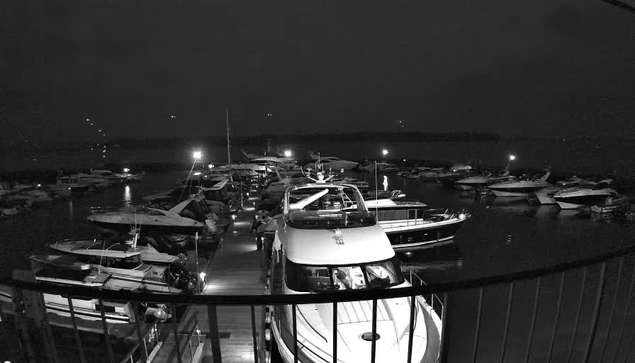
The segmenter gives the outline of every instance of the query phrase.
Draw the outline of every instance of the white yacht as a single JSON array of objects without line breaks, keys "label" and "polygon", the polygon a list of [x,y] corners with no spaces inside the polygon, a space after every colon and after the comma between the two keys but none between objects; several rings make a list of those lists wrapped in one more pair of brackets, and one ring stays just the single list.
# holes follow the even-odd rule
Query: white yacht
[{"label": "white yacht", "polygon": [[489,185],[489,189],[498,197],[527,197],[539,190],[549,186],[547,180],[550,175],[548,170],[542,177],[525,180],[514,180],[506,181]]},{"label": "white yacht", "polygon": [[465,209],[435,208],[428,207],[425,203],[414,201],[402,201],[389,198],[382,199],[366,199],[365,204],[369,211],[376,216],[378,222],[387,235],[394,249],[399,251],[432,246],[452,240],[462,225],[471,215]]},{"label": "white yacht", "polygon": [[509,171],[505,171],[502,175],[495,175],[488,173],[477,175],[473,175],[463,179],[458,180],[455,184],[459,186],[464,190],[481,190],[489,185],[500,182],[513,180],[516,178],[510,175]]},{"label": "white yacht", "polygon": [[339,170],[343,169],[346,170],[350,170],[355,168],[360,164],[354,161],[344,160],[334,156],[320,156],[319,154],[315,154],[311,153],[310,156],[315,162],[308,164],[307,167],[315,169],[319,169],[321,164],[322,170]]},{"label": "white yacht", "polygon": [[104,229],[126,232],[133,228],[139,227],[157,229],[169,234],[187,234],[192,235],[198,232],[203,233],[205,227],[212,229],[213,220],[208,218],[208,209],[203,196],[188,198],[188,199],[167,210],[162,209],[155,205],[146,207],[134,208],[122,208],[120,211],[89,215],[87,219]]},{"label": "white yacht", "polygon": [[610,186],[612,179],[605,179],[598,182],[590,179],[584,181],[575,187],[563,189],[555,193],[553,197],[561,209],[576,209],[604,203],[607,197],[618,198],[619,194],[613,189]]},{"label": "white yacht", "polygon": [[[360,192],[354,186],[343,184],[316,183],[289,187],[284,196],[284,213],[278,225],[273,244],[272,294],[295,294],[336,293],[353,290],[385,289],[410,286],[402,276],[400,264],[386,235],[366,207]],[[275,306],[271,316],[273,336],[283,361],[289,363],[297,359],[302,362],[333,362],[333,330],[337,329],[337,362],[370,362],[371,344],[376,343],[376,362],[407,361],[411,300],[404,297],[378,300],[376,335],[372,335],[372,301],[367,300],[337,303],[337,324],[333,327],[333,303],[296,305],[297,329],[294,337],[292,305]],[[441,327],[441,319],[422,297],[416,297],[415,304],[413,342],[411,356],[413,362],[436,362],[439,356]],[[297,343],[297,357],[294,357],[294,339]]]}]

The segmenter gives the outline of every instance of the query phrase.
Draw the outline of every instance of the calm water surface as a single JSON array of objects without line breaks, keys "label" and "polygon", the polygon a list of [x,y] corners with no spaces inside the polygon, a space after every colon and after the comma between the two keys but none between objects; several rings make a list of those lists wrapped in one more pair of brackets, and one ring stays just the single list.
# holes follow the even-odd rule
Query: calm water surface
[{"label": "calm water surface", "polygon": [[[388,174],[388,189],[402,189],[409,198],[419,199],[434,207],[466,207],[472,215],[459,232],[453,243],[446,246],[420,251],[411,256],[401,256],[405,263],[429,282],[437,282],[494,275],[546,266],[591,256],[633,244],[635,231],[633,223],[599,220],[585,214],[560,212],[556,206],[529,205],[526,201],[511,198],[485,199],[462,195],[459,190],[445,189],[438,184],[407,180]],[[15,268],[27,268],[26,255],[60,239],[96,236],[98,230],[86,220],[87,216],[98,210],[118,208],[139,203],[144,195],[172,187],[182,173],[151,173],[140,183],[110,189],[98,194],[89,194],[35,209],[20,217],[0,222],[1,249],[0,258],[0,274],[7,277]],[[462,319],[472,319],[476,308],[475,295],[469,291],[456,294],[455,301],[463,306],[452,309],[451,322],[460,326]],[[483,342],[479,347],[479,357],[497,356],[500,346],[498,328],[484,325]],[[506,289],[487,294],[483,304],[501,307],[491,309],[490,321],[503,321],[506,303]],[[542,291],[541,306],[548,309],[558,288],[557,281],[545,281]],[[526,326],[529,321],[523,321],[532,302],[522,300],[516,303],[514,311],[524,309],[519,319],[513,320],[511,328]],[[4,359],[19,361],[20,357],[15,356],[15,346],[5,348],[0,341],[0,352],[14,352],[5,357],[0,354],[0,361]],[[507,349],[518,354],[523,351],[525,342],[511,340]],[[450,354],[458,361],[469,358],[472,351],[468,348]],[[471,338],[454,328],[451,332],[453,341],[464,340],[471,343]],[[533,291],[533,285],[520,283],[517,291]],[[371,174],[357,174],[359,178],[373,182]],[[536,356],[536,362],[545,357]],[[548,339],[541,335],[537,340]],[[569,288],[574,293],[576,288]]]}]

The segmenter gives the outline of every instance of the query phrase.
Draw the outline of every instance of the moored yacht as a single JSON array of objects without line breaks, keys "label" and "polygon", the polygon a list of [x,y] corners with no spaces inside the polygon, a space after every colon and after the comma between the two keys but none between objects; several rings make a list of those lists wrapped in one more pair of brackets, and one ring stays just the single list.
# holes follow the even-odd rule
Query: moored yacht
[{"label": "moored yacht", "polygon": [[549,186],[547,180],[550,175],[548,170],[542,177],[525,180],[513,180],[505,181],[489,185],[489,189],[498,197],[527,197],[538,190],[545,188]]},{"label": "moored yacht", "polygon": [[319,154],[315,154],[311,153],[310,156],[315,162],[306,166],[314,169],[319,169],[321,164],[322,170],[329,170],[327,169],[336,170],[341,170],[339,169],[350,170],[355,168],[360,164],[354,161],[344,160],[334,156],[320,156]]},{"label": "moored yacht", "polygon": [[201,196],[197,196],[186,200],[167,210],[154,207],[124,208],[118,211],[91,215],[86,218],[104,229],[110,230],[126,232],[141,225],[145,228],[157,229],[170,234],[188,234],[192,235],[198,232],[202,233],[209,222],[214,223],[206,216],[204,208],[206,205]]},{"label": "moored yacht", "polygon": [[617,198],[619,195],[615,190],[610,187],[612,179],[605,179],[598,182],[590,179],[584,181],[575,187],[562,189],[554,194],[554,198],[561,209],[576,209],[604,203],[607,197]]},{"label": "moored yacht", "polygon": [[456,181],[456,185],[460,186],[464,190],[482,190],[489,185],[505,181],[513,180],[516,178],[510,175],[509,171],[505,171],[502,175],[495,175],[488,173],[477,175],[473,175],[463,179]]},{"label": "moored yacht", "polygon": [[[400,265],[386,235],[366,207],[360,192],[353,186],[343,184],[316,183],[288,188],[284,196],[283,206],[284,214],[278,226],[273,244],[272,273],[272,294],[291,294],[334,293],[358,290],[376,290],[410,286],[402,275]],[[406,361],[409,352],[413,362],[436,362],[439,356],[441,327],[441,321],[435,312],[419,295],[413,301],[407,297],[377,300],[376,335],[373,336],[372,302],[367,300],[337,303],[337,319],[334,327],[333,304],[328,303],[274,306],[271,318],[273,334],[283,361],[289,363],[295,360],[303,362],[331,362],[334,358],[333,347],[337,347],[337,362],[365,362],[371,360],[371,345],[376,345],[376,362]],[[414,303],[414,322],[412,338],[410,334],[411,303]],[[409,337],[413,340],[411,353],[408,348]],[[337,344],[333,343],[334,329],[338,338]],[[294,356],[294,344],[297,340],[297,356]]]},{"label": "moored yacht", "polygon": [[365,203],[370,212],[376,216],[378,222],[385,232],[395,250],[405,250],[432,246],[453,239],[460,228],[471,215],[464,209],[457,210],[449,209],[437,209],[428,207],[425,203],[413,201],[403,201],[386,198],[377,200],[367,199]]}]

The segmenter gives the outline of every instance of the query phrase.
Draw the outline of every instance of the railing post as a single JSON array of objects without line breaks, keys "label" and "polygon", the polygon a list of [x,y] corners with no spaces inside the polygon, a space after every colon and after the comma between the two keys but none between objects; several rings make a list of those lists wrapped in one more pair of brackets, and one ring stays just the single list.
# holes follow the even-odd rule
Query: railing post
[{"label": "railing post", "polygon": [[297,331],[297,321],[296,304],[292,304],[291,306],[292,310],[292,321],[293,343],[294,363],[298,363],[299,359],[298,356],[298,352]]},{"label": "railing post", "polygon": [[[254,360],[255,363],[258,363],[258,352],[257,339],[256,324],[255,313],[255,309],[254,305],[251,305],[250,308],[251,317],[252,337]],[[263,328],[262,326],[261,329]]]},{"label": "railing post", "polygon": [[69,306],[70,316],[73,328],[74,336],[80,360],[81,363],[85,363],[86,362],[83,349],[82,344],[77,326],[77,323],[75,319],[74,307],[73,306],[72,299],[69,297],[67,297],[68,304]]},{"label": "railing post", "polygon": [[333,342],[333,363],[337,363],[337,355],[338,333],[338,304],[335,300],[335,302],[333,302],[333,322],[332,320],[333,328],[332,338]]},{"label": "railing post", "polygon": [[373,300],[372,309],[372,331],[371,354],[371,363],[375,363],[376,358],[376,354],[377,322],[377,307],[378,301],[375,297]]},{"label": "railing post", "polygon": [[504,363],[504,357],[505,357],[507,337],[508,337],[510,319],[513,300],[513,296],[514,290],[515,285],[513,281],[511,281],[509,289],[508,298],[504,330],[501,353],[499,362]]},{"label": "railing post", "polygon": [[218,329],[218,323],[216,305],[208,304],[207,307],[208,313],[208,317],[210,333],[210,340],[212,352],[213,360],[214,363],[222,363],[222,360],[220,344],[220,337]]},{"label": "railing post", "polygon": [[[633,291],[635,283],[635,266],[634,264],[629,290],[627,296],[626,307],[626,311],[624,315],[627,318],[630,314],[631,306],[631,302],[633,294]],[[626,326],[626,319],[625,319],[620,329],[617,341],[617,347],[615,351],[612,359],[607,361],[615,362],[617,356],[620,348],[625,326]],[[627,358],[629,352],[627,350]]]},{"label": "railing post", "polygon": [[606,330],[607,331],[606,336],[600,355],[600,360],[603,360],[606,348],[607,342],[610,336],[613,319],[615,308],[617,303],[620,281],[621,283],[621,278],[624,262],[624,255],[620,259],[617,275],[615,290],[612,304],[609,315],[609,324]]},{"label": "railing post", "polygon": [[412,353],[414,333],[414,323],[415,307],[417,303],[416,299],[416,295],[412,295],[410,298],[410,305],[409,328],[407,358],[407,363],[411,363],[412,359]]},{"label": "railing post", "polygon": [[441,322],[442,330],[440,344],[440,356],[439,362],[443,363],[447,362],[448,352],[448,344],[446,344],[449,334],[449,324],[447,324],[447,316],[448,306],[449,300],[447,291],[443,294],[443,298]]},{"label": "railing post", "polygon": [[569,345],[568,354],[566,359],[566,363],[570,361],[571,356],[574,346],[580,319],[583,301],[584,294],[586,289],[586,283],[588,272],[588,267],[585,267],[583,271],[583,275],[581,284],[580,289],[578,304],[574,326]]},{"label": "railing post", "polygon": [[481,286],[479,289],[478,310],[476,319],[475,336],[473,344],[472,361],[472,362],[476,362],[477,356],[477,352],[479,340],[479,333],[481,320],[482,310],[482,304],[484,289],[485,288]]},{"label": "railing post", "polygon": [[182,363],[182,355],[180,347],[179,334],[178,329],[178,325],[176,321],[176,314],[177,308],[176,304],[171,304],[172,316],[171,321],[172,319],[172,325],[175,343],[177,358],[178,363]]},{"label": "railing post", "polygon": [[565,272],[561,272],[561,276],[559,289],[556,306],[556,310],[551,338],[546,363],[550,362],[552,357],[553,348],[555,343],[559,322],[559,318],[561,309],[562,298],[564,289],[565,279]]},{"label": "railing post", "polygon": [[114,355],[112,347],[110,340],[110,336],[108,327],[105,315],[104,301],[100,298],[98,301],[100,308],[101,315],[102,325],[106,347],[107,347],[108,359],[110,363],[115,363]]},{"label": "railing post", "polygon": [[20,339],[24,346],[27,363],[38,363],[38,357],[36,356],[32,341],[27,319],[25,315],[26,312],[22,289],[13,287],[13,291],[12,298],[16,314],[16,322],[19,327]]},{"label": "railing post", "polygon": [[527,345],[525,357],[524,362],[527,363],[529,360],[536,323],[536,319],[538,308],[539,299],[541,287],[541,277],[536,278],[536,285],[534,295],[534,301],[532,311],[532,321],[531,319],[529,334],[527,340]]},{"label": "railing post", "polygon": [[141,352],[141,357],[139,363],[146,363],[148,359],[147,352],[147,348],[146,343],[141,331],[141,320],[139,312],[139,303],[135,302],[133,305],[133,311],[135,319],[135,328],[139,342],[139,348]]},{"label": "railing post", "polygon": [[595,337],[601,304],[602,304],[602,300],[605,283],[606,261],[601,263],[600,277],[598,284],[597,294],[595,304],[592,321],[591,331],[590,331],[588,340],[586,345],[583,362],[588,362],[590,357],[592,345]]}]

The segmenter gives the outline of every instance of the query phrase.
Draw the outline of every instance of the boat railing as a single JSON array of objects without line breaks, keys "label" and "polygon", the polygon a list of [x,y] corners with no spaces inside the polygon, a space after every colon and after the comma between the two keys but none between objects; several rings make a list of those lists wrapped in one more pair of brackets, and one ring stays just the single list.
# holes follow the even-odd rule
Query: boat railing
[{"label": "boat railing", "polygon": [[[444,306],[443,301],[437,294],[431,293],[423,296],[427,302],[438,315],[441,316],[443,315]],[[408,280],[412,286],[423,286],[427,285],[423,279],[417,274],[414,271],[410,270],[408,272]]]},{"label": "boat railing", "polygon": [[[46,330],[53,313],[45,314],[45,308],[33,298],[45,292],[70,298],[96,299],[100,301],[124,301],[138,307],[140,303],[166,304],[174,311],[184,304],[189,312],[198,310],[204,334],[215,363],[224,361],[220,349],[227,349],[227,334],[221,343],[223,333],[242,335],[246,342],[240,354],[253,356],[253,362],[261,362],[263,348],[272,344],[265,334],[258,334],[270,324],[266,319],[255,319],[268,306],[291,305],[291,322],[288,328],[292,335],[291,351],[299,349],[297,321],[302,318],[294,313],[300,304],[332,304],[333,326],[337,326],[338,302],[366,300],[372,303],[372,314],[366,317],[373,323],[368,332],[371,337],[376,336],[379,300],[402,297],[413,300],[420,296],[439,296],[429,300],[435,308],[442,306],[440,319],[442,328],[439,341],[434,343],[440,355],[425,362],[480,362],[503,361],[526,362],[532,361],[549,362],[625,362],[632,358],[635,339],[635,298],[635,244],[599,255],[539,268],[497,275],[400,288],[382,289],[364,289],[313,294],[273,295],[176,295],[126,291],[98,290],[85,287],[48,285],[8,278],[0,278],[0,290],[9,289],[11,300],[0,294],[3,324],[10,309],[16,332],[29,359],[38,356],[33,343],[40,342],[39,350],[52,362],[59,362],[54,347],[61,342]],[[107,324],[105,312],[101,309],[90,327],[107,337],[113,333],[112,326],[121,324]],[[143,340],[141,332],[148,329],[140,319],[133,319],[131,335]],[[182,349],[169,361],[182,363],[187,360],[186,345],[180,344],[173,349]],[[175,321],[165,325],[176,336],[182,335],[184,326]],[[106,338],[103,347],[112,363],[116,362],[110,340]],[[221,334],[219,320],[240,316],[245,320],[223,325]],[[71,315],[66,326],[76,332],[79,318]],[[405,336],[413,337],[415,309],[410,307],[410,333]],[[338,329],[333,329],[333,351],[337,352],[338,340]],[[377,345],[371,342],[367,345],[374,363]],[[35,330],[28,328],[26,321],[32,321],[44,328]],[[77,351],[81,351],[82,340],[76,333]],[[410,357],[413,348],[410,344],[407,352]],[[198,335],[187,329],[189,337]],[[85,357],[74,361],[86,362]],[[186,314],[182,321],[190,321]],[[133,309],[136,316],[139,309]]]}]

